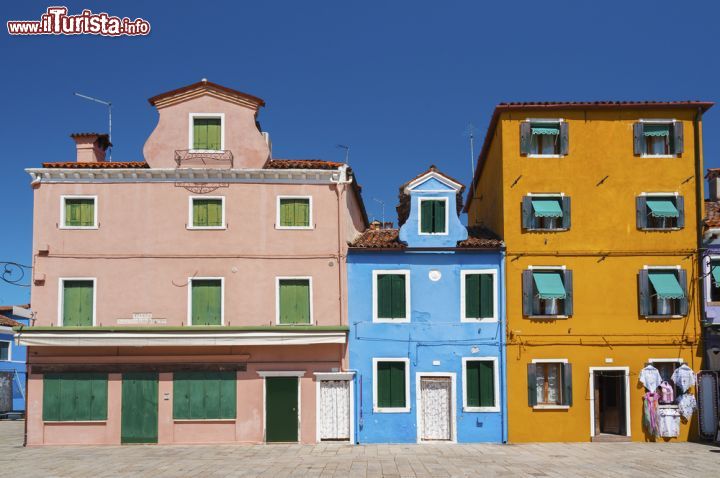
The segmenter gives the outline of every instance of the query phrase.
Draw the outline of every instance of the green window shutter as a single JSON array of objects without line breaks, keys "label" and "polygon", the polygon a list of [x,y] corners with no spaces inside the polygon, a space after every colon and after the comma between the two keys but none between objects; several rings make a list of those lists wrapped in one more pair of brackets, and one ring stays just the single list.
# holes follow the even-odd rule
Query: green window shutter
[{"label": "green window shutter", "polygon": [[479,318],[481,305],[480,302],[481,288],[480,283],[481,279],[481,275],[477,274],[467,274],[465,277],[465,314],[467,318]]},{"label": "green window shutter", "polygon": [[406,405],[405,388],[405,362],[377,362],[377,401],[378,407],[393,408],[404,408]]},{"label": "green window shutter", "polygon": [[480,312],[479,317],[486,318],[494,317],[494,305],[493,282],[493,275],[489,274],[482,274],[480,277]]},{"label": "green window shutter", "polygon": [[433,205],[433,233],[445,233],[445,217],[446,201],[437,201],[432,201]]},{"label": "green window shutter", "polygon": [[494,388],[494,367],[492,361],[468,361],[466,364],[466,375],[467,381],[466,385],[467,397],[467,405],[471,407],[491,407],[495,406]]},{"label": "green window shutter", "polygon": [[222,207],[222,199],[192,199],[193,217],[193,227],[216,227],[223,226]]},{"label": "green window shutter", "polygon": [[223,225],[222,220],[222,200],[218,199],[208,200],[208,226],[219,227]]},{"label": "green window shutter", "polygon": [[565,363],[567,364],[562,364],[561,371],[562,369],[562,405],[572,406],[573,402],[572,397],[572,368],[570,363]]},{"label": "green window shutter", "polygon": [[193,135],[193,149],[208,149],[207,119],[201,118],[194,118]]},{"label": "green window shutter", "polygon": [[433,232],[433,206],[432,201],[421,201],[421,233],[429,233]]},{"label": "green window shutter", "polygon": [[206,119],[207,123],[207,149],[214,150],[221,150],[221,120],[217,118]]},{"label": "green window shutter", "polygon": [[528,385],[528,405],[532,407],[533,406],[537,405],[537,365],[534,363],[530,363],[527,365]]},{"label": "green window shutter", "polygon": [[285,198],[280,200],[280,227],[310,227],[309,212],[309,199],[303,198]]},{"label": "green window shutter", "polygon": [[377,318],[392,318],[392,275],[377,275]]},{"label": "green window shutter", "polygon": [[63,326],[93,326],[93,281],[83,280],[65,280],[63,283]]},{"label": "green window shutter", "polygon": [[392,299],[391,314],[392,318],[405,318],[406,316],[405,275],[391,275],[391,287],[392,291],[391,295]]},{"label": "green window shutter", "polygon": [[476,361],[468,361],[466,364],[466,390],[467,396],[466,398],[467,406],[472,407],[479,407],[481,402],[480,399],[480,362]]},{"label": "green window shutter", "polygon": [[310,324],[310,292],[309,281],[306,279],[283,279],[279,281],[280,324]]},{"label": "green window shutter", "polygon": [[194,199],[192,203],[193,205],[193,226],[198,227],[208,226],[208,209],[207,204],[204,200]]},{"label": "green window shutter", "polygon": [[236,418],[236,372],[175,372],[173,379],[173,419],[231,419]]},{"label": "green window shutter", "polygon": [[43,421],[95,421],[107,419],[107,374],[97,373],[64,373],[60,374],[45,374],[43,388]]},{"label": "green window shutter", "polygon": [[195,279],[191,281],[192,292],[191,290],[191,311],[192,325],[221,325],[222,290],[221,281],[216,279]]},{"label": "green window shutter", "polygon": [[65,198],[65,226],[74,227],[91,227],[95,225],[94,208],[95,206],[93,198]]}]

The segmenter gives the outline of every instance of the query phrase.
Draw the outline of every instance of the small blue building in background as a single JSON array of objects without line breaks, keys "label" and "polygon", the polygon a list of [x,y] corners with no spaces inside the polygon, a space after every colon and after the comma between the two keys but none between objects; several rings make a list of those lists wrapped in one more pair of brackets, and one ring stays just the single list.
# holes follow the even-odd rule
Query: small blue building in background
[{"label": "small blue building in background", "polygon": [[13,328],[20,325],[29,326],[29,319],[13,315],[13,306],[0,306],[0,418],[25,415],[25,396],[26,374],[27,351],[25,346],[15,345]]},{"label": "small blue building in background", "polygon": [[485,230],[468,230],[459,219],[464,187],[454,179],[443,174],[433,167],[401,187],[398,214],[399,229],[384,229],[376,223],[352,244],[348,256],[349,353],[351,369],[355,370],[355,438],[360,443],[471,442],[506,442],[505,352],[504,253],[502,242]]}]

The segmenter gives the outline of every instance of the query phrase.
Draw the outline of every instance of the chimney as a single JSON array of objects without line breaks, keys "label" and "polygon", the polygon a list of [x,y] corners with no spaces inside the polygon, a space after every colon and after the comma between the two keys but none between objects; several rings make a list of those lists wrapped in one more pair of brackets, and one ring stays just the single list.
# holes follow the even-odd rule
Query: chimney
[{"label": "chimney", "polygon": [[106,151],[111,145],[108,134],[94,133],[75,133],[70,135],[76,144],[77,158],[77,163],[85,163],[106,162]]},{"label": "chimney", "polygon": [[720,169],[708,169],[707,177],[709,184],[709,199],[712,201],[720,201]]},{"label": "chimney", "polygon": [[370,230],[378,230],[382,228],[382,223],[379,221],[375,220],[370,223]]}]

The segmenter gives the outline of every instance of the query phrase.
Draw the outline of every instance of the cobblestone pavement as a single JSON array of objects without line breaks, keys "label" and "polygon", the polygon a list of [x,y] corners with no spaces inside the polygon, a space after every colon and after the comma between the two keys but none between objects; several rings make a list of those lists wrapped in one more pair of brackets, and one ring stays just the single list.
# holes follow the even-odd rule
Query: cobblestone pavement
[{"label": "cobblestone pavement", "polygon": [[188,476],[215,477],[237,476],[250,477],[381,477],[473,477],[477,476],[548,477],[597,477],[624,476],[703,477],[718,476],[720,468],[720,448],[701,444],[685,443],[576,443],[501,445],[376,445],[358,446],[327,444],[311,446],[293,445],[111,446],[79,447],[22,447],[23,421],[0,422],[0,476],[47,477],[184,477]]}]

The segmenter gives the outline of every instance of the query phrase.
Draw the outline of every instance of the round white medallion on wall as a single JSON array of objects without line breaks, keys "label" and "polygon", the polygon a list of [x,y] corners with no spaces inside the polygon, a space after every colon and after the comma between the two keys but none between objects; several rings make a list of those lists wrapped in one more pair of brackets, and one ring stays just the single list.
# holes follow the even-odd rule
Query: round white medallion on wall
[{"label": "round white medallion on wall", "polygon": [[428,275],[430,280],[435,282],[440,280],[442,276],[441,272],[438,270],[431,270]]}]

